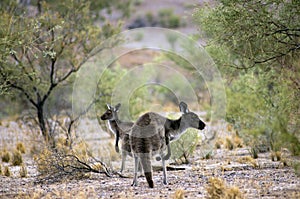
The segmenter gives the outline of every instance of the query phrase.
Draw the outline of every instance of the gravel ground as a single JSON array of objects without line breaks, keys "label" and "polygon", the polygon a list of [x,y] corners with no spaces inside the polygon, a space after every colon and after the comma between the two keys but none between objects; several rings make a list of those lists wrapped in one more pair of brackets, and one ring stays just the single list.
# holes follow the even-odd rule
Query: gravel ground
[{"label": "gravel ground", "polygon": [[[2,168],[8,165],[12,173],[11,177],[0,176],[0,198],[14,198],[18,195],[20,199],[28,196],[28,198],[175,198],[175,192],[183,192],[185,198],[206,198],[208,194],[206,189],[208,185],[208,179],[212,177],[217,177],[222,179],[229,186],[237,186],[245,198],[300,198],[300,178],[295,174],[295,170],[291,166],[284,166],[282,162],[271,160],[269,152],[259,154],[259,158],[255,160],[255,164],[248,162],[239,163],[240,158],[249,156],[248,148],[238,148],[233,150],[221,149],[216,149],[210,159],[202,159],[200,155],[200,148],[197,148],[195,154],[190,159],[190,164],[181,166],[186,170],[168,171],[168,185],[162,185],[162,171],[155,171],[154,175],[155,189],[148,188],[145,178],[141,176],[138,180],[140,185],[137,187],[131,187],[133,169],[132,164],[133,158],[127,157],[127,168],[124,173],[128,178],[122,178],[116,175],[112,177],[107,177],[103,174],[92,173],[81,179],[59,179],[59,181],[53,182],[45,180],[40,183],[36,166],[28,152],[23,157],[28,170],[28,175],[25,179],[19,177],[20,166],[12,166],[8,163],[1,162]],[[22,131],[18,130],[18,139],[12,138],[9,132],[15,132],[9,128],[23,128],[23,125],[9,125],[2,122],[0,150],[13,146],[15,141],[25,140],[24,142],[32,140],[28,134],[28,131],[24,130],[24,137],[22,140]],[[89,131],[93,133],[86,138],[95,149],[99,144],[100,138],[111,143],[113,141],[104,133],[102,138],[96,131]],[[293,162],[300,162],[299,157],[293,157],[286,153],[283,155],[285,160],[289,165]],[[117,169],[120,167],[120,156],[110,163]],[[97,134],[99,138],[95,138]]]}]

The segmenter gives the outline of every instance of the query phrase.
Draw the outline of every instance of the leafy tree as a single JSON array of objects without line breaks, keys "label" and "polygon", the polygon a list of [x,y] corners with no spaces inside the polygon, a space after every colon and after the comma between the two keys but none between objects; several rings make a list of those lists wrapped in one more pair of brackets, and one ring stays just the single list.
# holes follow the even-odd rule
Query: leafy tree
[{"label": "leafy tree", "polygon": [[[1,52],[0,65],[0,77],[1,92],[9,92],[13,94],[21,93],[33,107],[35,109],[38,120],[39,127],[47,143],[52,140],[47,129],[45,112],[44,108],[47,101],[57,87],[70,83],[74,75],[90,57],[106,48],[112,47],[115,43],[104,43],[105,39],[119,31],[119,27],[114,27],[108,22],[102,22],[100,27],[94,24],[92,13],[90,9],[92,4],[97,1],[68,0],[62,1],[46,1],[36,0],[36,5],[30,6],[22,4],[18,4],[17,1],[1,1],[0,52]],[[99,12],[112,4],[97,4]]]},{"label": "leafy tree", "polygon": [[243,133],[245,137],[258,138],[255,142],[260,141],[262,136],[266,138],[267,144],[274,150],[278,150],[282,146],[290,148],[295,155],[300,153],[299,141],[300,137],[299,132],[299,117],[300,107],[299,103],[300,93],[300,56],[299,52],[300,42],[300,1],[279,1],[275,0],[257,1],[243,1],[223,0],[212,8],[207,7],[198,9],[194,15],[196,23],[200,24],[200,28],[205,34],[210,36],[207,49],[215,59],[220,69],[225,75],[227,79],[227,91],[228,101],[227,120],[232,123]]}]

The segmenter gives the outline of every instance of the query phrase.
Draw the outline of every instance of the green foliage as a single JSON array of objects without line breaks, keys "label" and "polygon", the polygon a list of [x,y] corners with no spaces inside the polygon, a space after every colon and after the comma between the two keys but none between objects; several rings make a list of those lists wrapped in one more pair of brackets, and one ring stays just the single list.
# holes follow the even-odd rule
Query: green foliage
[{"label": "green foliage", "polygon": [[74,75],[83,65],[86,61],[96,53],[101,51],[105,48],[109,48],[117,43],[117,40],[108,44],[104,42],[107,38],[120,31],[120,26],[113,26],[106,20],[102,23],[100,27],[94,24],[94,11],[98,13],[108,7],[112,6],[111,1],[102,1],[95,6],[96,1],[71,0],[59,1],[50,0],[46,1],[32,2],[32,6],[28,7],[22,4],[5,1],[0,9],[1,16],[0,29],[0,77],[1,93],[10,93],[26,100],[35,109],[37,116],[40,129],[46,141],[51,141],[46,124],[45,105],[51,97],[56,89],[61,88],[74,80]]},{"label": "green foliage", "polygon": [[159,11],[159,21],[161,25],[162,26],[168,28],[178,28],[180,25],[180,17],[174,14],[173,10],[171,9],[163,9]]},{"label": "green foliage", "polygon": [[126,69],[121,69],[118,65],[117,67],[104,70],[102,74],[97,85],[97,86],[96,96],[102,96],[95,104],[96,109],[97,113],[97,118],[100,124],[103,123],[100,119],[100,116],[105,112],[107,108],[106,105],[107,103],[111,104],[111,100],[112,94],[118,82],[121,78],[126,72]]},{"label": "green foliage", "polygon": [[215,8],[211,9],[204,8],[195,12],[195,19],[202,29],[213,38],[215,43],[228,47],[233,54],[237,55],[240,62],[246,65],[251,65],[268,61],[270,59],[275,59],[283,56],[287,56],[292,51],[296,52],[299,44],[299,29],[300,23],[299,16],[300,5],[299,1],[282,1],[274,0],[258,1],[226,0],[222,0]]},{"label": "green foliage", "polygon": [[195,21],[199,24],[210,40],[207,49],[215,60],[220,69],[223,73],[227,80],[227,121],[231,122],[248,144],[255,148],[260,145],[265,145],[269,147],[274,151],[279,151],[281,147],[287,147],[295,155],[300,154],[299,116],[300,106],[299,102],[300,96],[300,84],[299,80],[300,75],[299,52],[300,30],[296,27],[300,27],[299,13],[300,3],[297,1],[279,1],[275,0],[259,1],[243,1],[223,0],[213,8],[206,7],[197,10],[194,14]]},{"label": "green foliage", "polygon": [[189,162],[188,158],[192,155],[199,141],[199,139],[198,130],[194,129],[188,129],[186,133],[182,135],[179,139],[175,141],[170,144],[172,153],[171,157],[175,162],[185,164],[189,163]]}]

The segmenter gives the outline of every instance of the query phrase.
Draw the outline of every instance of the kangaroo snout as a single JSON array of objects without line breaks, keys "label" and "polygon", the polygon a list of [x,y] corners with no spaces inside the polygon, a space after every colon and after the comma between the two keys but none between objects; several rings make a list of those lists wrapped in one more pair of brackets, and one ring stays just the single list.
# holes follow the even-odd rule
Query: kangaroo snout
[{"label": "kangaroo snout", "polygon": [[199,127],[198,128],[199,130],[203,130],[205,127],[206,126],[205,123],[200,120],[199,123]]}]

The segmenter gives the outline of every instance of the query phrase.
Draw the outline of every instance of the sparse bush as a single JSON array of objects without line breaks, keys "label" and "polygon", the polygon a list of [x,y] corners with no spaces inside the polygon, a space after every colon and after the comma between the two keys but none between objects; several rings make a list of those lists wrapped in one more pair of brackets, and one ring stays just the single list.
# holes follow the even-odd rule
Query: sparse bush
[{"label": "sparse bush", "polygon": [[27,168],[23,163],[20,168],[19,174],[20,172],[20,177],[23,177],[21,178],[26,177],[27,177],[28,171],[27,173]]},{"label": "sparse bush", "polygon": [[180,17],[176,15],[172,15],[172,17],[171,15],[168,22],[169,24],[168,23],[169,28],[178,28],[180,25]]},{"label": "sparse bush", "polygon": [[0,163],[0,175],[4,174],[3,173],[2,169],[2,165]]},{"label": "sparse bush", "polygon": [[[45,148],[39,153],[34,156],[34,159],[37,164],[37,168],[41,175],[47,176],[53,179],[53,180],[57,180],[62,179],[62,176],[69,176],[73,178],[79,178],[88,177],[87,173],[91,172],[100,173],[104,173],[109,176],[108,170],[105,164],[99,160],[96,160],[89,151],[86,143],[82,141],[72,145],[72,149],[66,150],[66,148],[56,148],[55,150],[51,149]],[[102,166],[100,167],[96,164],[101,164]],[[56,176],[60,176],[59,178]]]},{"label": "sparse bush", "polygon": [[182,163],[185,164],[189,163],[188,157],[189,159],[190,155],[192,155],[198,143],[199,139],[198,131],[194,129],[188,129],[186,133],[181,136],[178,140],[173,142],[170,144],[171,148],[172,155],[171,156],[174,161],[178,164]]},{"label": "sparse bush", "polygon": [[175,191],[173,198],[176,199],[184,199],[184,195],[185,191],[181,189],[179,189]]},{"label": "sparse bush", "polygon": [[24,154],[26,152],[24,144],[22,142],[18,142],[16,146],[16,149],[22,153]]},{"label": "sparse bush", "polygon": [[180,17],[174,14],[173,10],[171,9],[163,9],[159,11],[159,21],[162,27],[171,28],[177,28],[181,25],[180,22]]},{"label": "sparse bush", "polygon": [[4,175],[8,177],[10,177],[11,176],[11,172],[8,166],[5,166],[4,169]]},{"label": "sparse bush", "polygon": [[237,199],[244,198],[238,187],[233,186],[233,187],[226,186],[225,182],[222,179],[213,177],[208,180],[209,184],[206,188],[206,189],[208,193],[208,198],[213,199]]},{"label": "sparse bush", "polygon": [[2,151],[2,155],[1,159],[2,157],[2,162],[9,162],[11,158],[11,156],[9,152],[5,149]]},{"label": "sparse bush", "polygon": [[21,154],[20,151],[16,150],[14,150],[12,160],[12,165],[15,166],[21,165],[23,163],[23,159]]},{"label": "sparse bush", "polygon": [[146,18],[149,23],[152,24],[154,21],[154,17],[152,12],[147,12],[146,14]]}]

